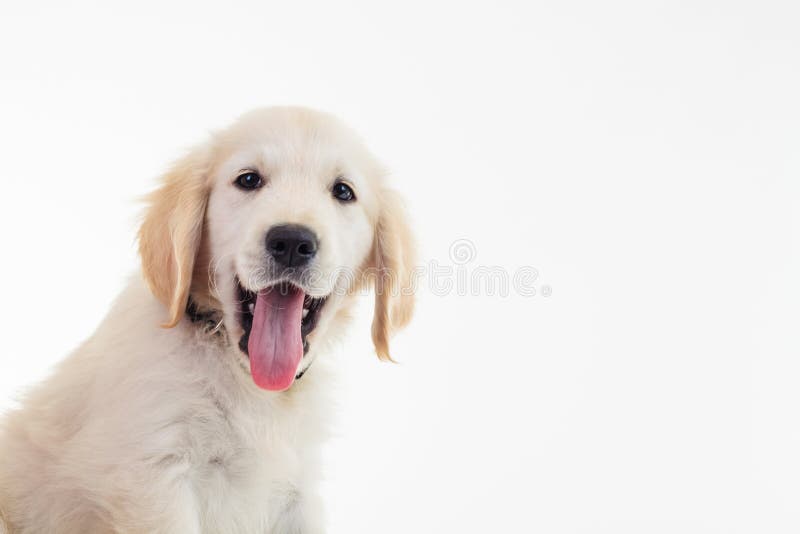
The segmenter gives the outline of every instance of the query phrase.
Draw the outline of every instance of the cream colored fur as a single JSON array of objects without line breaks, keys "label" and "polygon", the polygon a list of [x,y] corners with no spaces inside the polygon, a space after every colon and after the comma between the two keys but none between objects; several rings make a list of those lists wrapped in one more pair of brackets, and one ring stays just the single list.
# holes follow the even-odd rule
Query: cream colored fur
[{"label": "cream colored fur", "polygon": [[[325,353],[334,337],[345,328],[354,293],[373,281],[378,289],[372,335],[379,355],[389,359],[388,336],[410,318],[413,299],[394,290],[408,284],[413,259],[409,233],[397,195],[385,187],[381,168],[351,131],[329,115],[298,108],[274,108],[248,113],[228,129],[213,134],[207,143],[192,150],[165,175],[161,188],[153,194],[139,235],[144,274],[134,276],[94,334],[58,366],[50,378],[30,390],[17,409],[6,415],[0,427],[0,534],[123,533],[307,534],[324,532],[324,519],[315,487],[320,473],[318,447],[325,434],[330,387],[334,369]],[[306,374],[285,392],[268,392],[253,385],[246,357],[236,346],[242,331],[236,318],[235,276],[255,290],[267,283],[262,267],[264,234],[270,225],[286,222],[306,224],[319,234],[321,246],[315,266],[324,277],[309,291],[329,295],[318,326],[309,337],[311,349],[300,365],[314,361]],[[222,333],[216,335],[190,321],[183,313],[190,293],[196,302],[223,315]],[[255,194],[241,191],[232,184],[241,169],[259,170],[269,184]],[[343,206],[330,196],[330,182],[341,175],[355,187],[357,203]]]}]

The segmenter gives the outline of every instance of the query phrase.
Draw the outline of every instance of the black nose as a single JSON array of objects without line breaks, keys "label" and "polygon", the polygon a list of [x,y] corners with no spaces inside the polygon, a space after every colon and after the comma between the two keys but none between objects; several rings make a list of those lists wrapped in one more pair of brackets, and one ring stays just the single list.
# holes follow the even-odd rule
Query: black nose
[{"label": "black nose", "polygon": [[316,236],[310,229],[304,226],[287,224],[271,227],[266,236],[266,246],[268,254],[272,256],[277,263],[285,267],[299,267],[307,264],[316,254],[318,243]]}]

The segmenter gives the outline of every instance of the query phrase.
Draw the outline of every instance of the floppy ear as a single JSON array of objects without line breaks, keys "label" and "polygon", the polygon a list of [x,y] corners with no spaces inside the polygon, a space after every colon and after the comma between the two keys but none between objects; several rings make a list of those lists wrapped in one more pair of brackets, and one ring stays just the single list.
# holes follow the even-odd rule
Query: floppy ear
[{"label": "floppy ear", "polygon": [[207,171],[208,158],[205,150],[196,149],[180,160],[164,175],[161,187],[149,195],[147,199],[149,206],[138,234],[140,252],[144,277],[153,293],[168,308],[168,319],[162,327],[174,327],[182,318],[187,304],[195,259],[200,245],[208,196]]},{"label": "floppy ear", "polygon": [[376,233],[373,248],[373,266],[375,270],[375,303],[372,327],[372,338],[378,357],[382,360],[392,361],[389,351],[389,339],[394,332],[404,326],[410,321],[414,308],[413,281],[413,273],[415,258],[414,243],[407,221],[405,211],[400,198],[394,191],[386,190],[382,192],[382,203],[376,227]]}]

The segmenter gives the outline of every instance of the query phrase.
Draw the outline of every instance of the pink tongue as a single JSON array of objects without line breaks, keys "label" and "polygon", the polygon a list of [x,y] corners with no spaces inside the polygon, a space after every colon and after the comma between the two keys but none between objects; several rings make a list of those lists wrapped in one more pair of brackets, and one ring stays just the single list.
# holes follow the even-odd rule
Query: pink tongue
[{"label": "pink tongue", "polygon": [[303,348],[301,336],[301,325],[304,295],[301,290],[291,286],[287,289],[275,287],[262,291],[257,295],[252,326],[248,342],[248,350],[252,377],[257,386],[267,390],[280,391],[290,388],[296,374],[298,365],[303,355]]}]

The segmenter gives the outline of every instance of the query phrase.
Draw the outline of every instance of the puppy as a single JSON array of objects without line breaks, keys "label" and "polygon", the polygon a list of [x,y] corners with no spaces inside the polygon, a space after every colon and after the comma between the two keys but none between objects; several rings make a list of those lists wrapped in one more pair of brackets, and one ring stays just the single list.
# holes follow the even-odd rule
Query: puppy
[{"label": "puppy", "polygon": [[380,359],[390,360],[388,341],[393,331],[405,325],[412,314],[412,242],[400,199],[385,183],[383,170],[353,132],[329,115],[301,108],[271,108],[251,112],[188,153],[167,172],[159,189],[153,193],[138,235],[143,274],[132,279],[94,334],[4,419],[0,432],[0,504],[9,534],[172,533],[258,534],[323,533],[322,511],[315,487],[319,472],[318,447],[325,433],[327,395],[333,370],[324,353],[345,328],[355,295],[372,284],[376,296],[371,336]]}]

